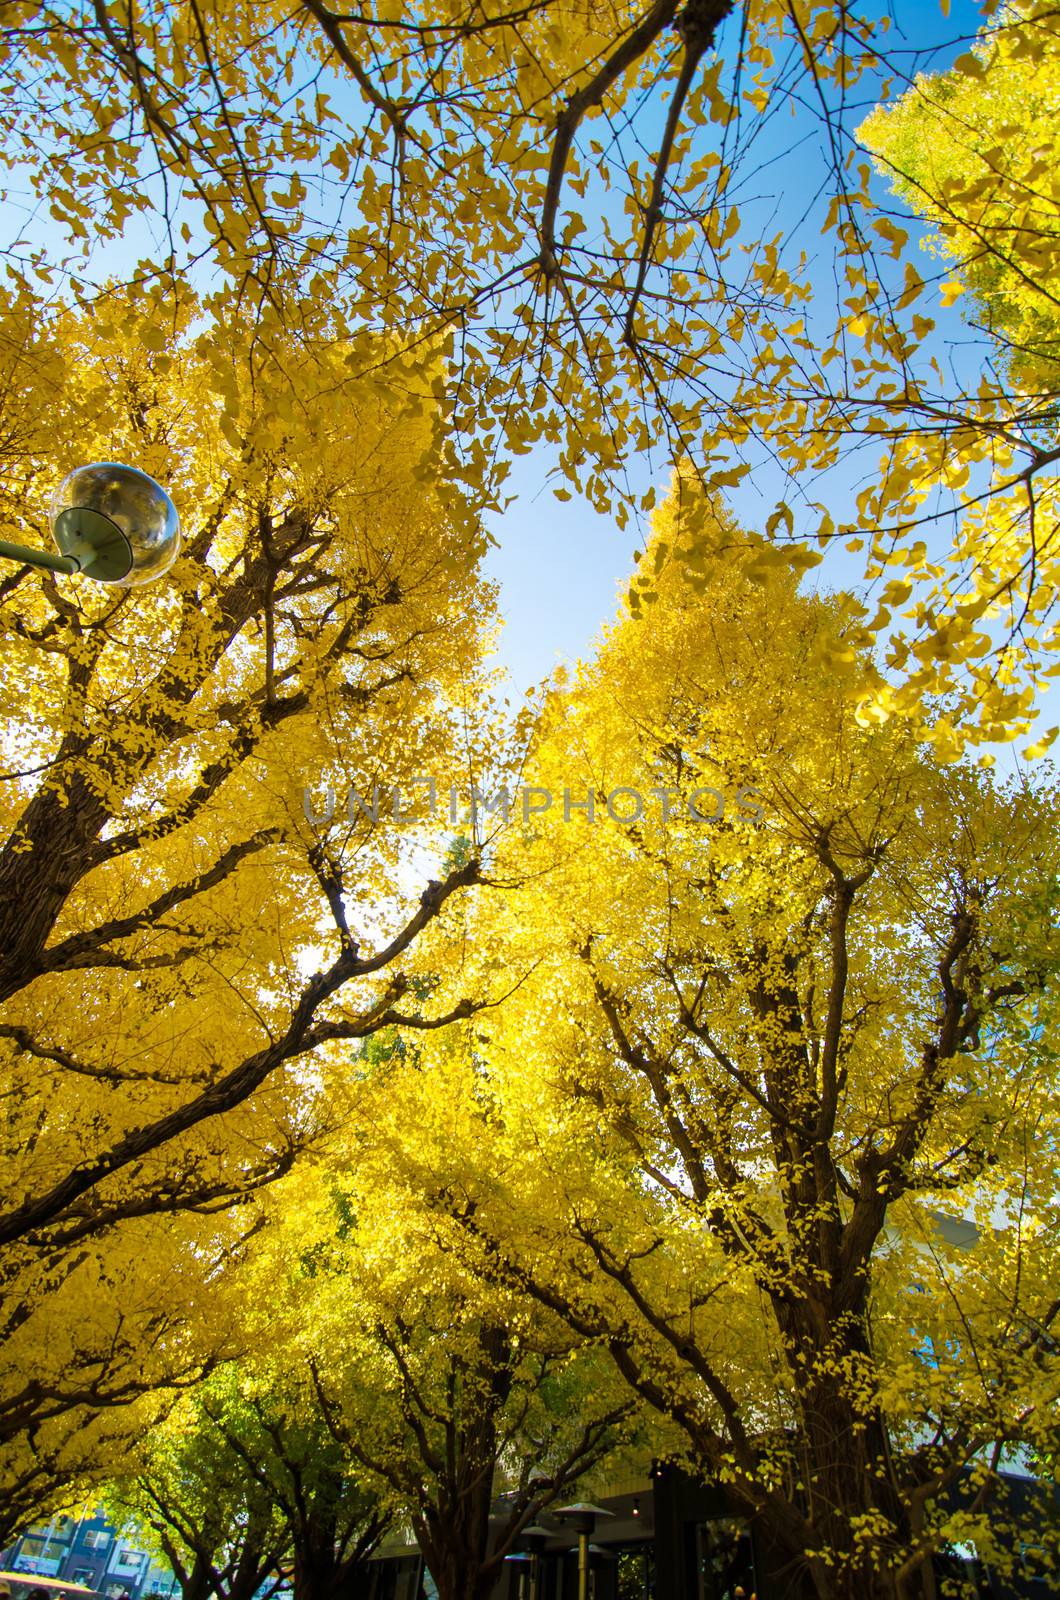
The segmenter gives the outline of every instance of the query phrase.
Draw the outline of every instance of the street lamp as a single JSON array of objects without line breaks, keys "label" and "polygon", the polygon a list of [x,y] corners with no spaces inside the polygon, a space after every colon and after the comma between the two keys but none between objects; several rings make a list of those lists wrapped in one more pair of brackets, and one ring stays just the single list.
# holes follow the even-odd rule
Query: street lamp
[{"label": "street lamp", "polygon": [[176,510],[166,491],[143,471],[117,463],[103,462],[81,467],[69,474],[52,497],[49,512],[57,553],[0,540],[0,557],[70,575],[80,574],[106,584],[129,588],[141,586],[163,576],[176,558],[180,544],[180,525]]},{"label": "street lamp", "polygon": [[584,1501],[554,1510],[553,1515],[568,1522],[571,1528],[578,1536],[579,1543],[578,1550],[579,1600],[588,1600],[588,1569],[589,1539],[599,1518],[613,1516],[608,1510]]},{"label": "street lamp", "polygon": [[519,1536],[519,1542],[525,1545],[531,1559],[530,1576],[530,1593],[529,1600],[539,1600],[541,1568],[541,1557],[548,1540],[552,1535],[549,1530],[536,1523],[523,1528]]},{"label": "street lamp", "polygon": [[532,1575],[533,1567],[533,1558],[530,1554],[521,1552],[508,1553],[504,1558],[505,1565],[510,1565],[519,1572],[519,1580],[517,1592],[519,1600],[528,1600],[522,1579],[523,1571],[528,1567]]}]

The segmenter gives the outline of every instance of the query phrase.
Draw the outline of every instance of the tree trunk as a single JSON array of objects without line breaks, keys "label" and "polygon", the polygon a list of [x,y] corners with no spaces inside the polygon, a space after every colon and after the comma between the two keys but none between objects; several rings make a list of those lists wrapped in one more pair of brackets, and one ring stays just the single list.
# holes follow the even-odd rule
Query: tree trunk
[{"label": "tree trunk", "polygon": [[305,1527],[299,1529],[294,1551],[293,1576],[293,1600],[335,1600],[339,1567],[335,1546],[335,1528],[333,1523],[322,1523],[312,1518]]},{"label": "tree trunk", "polygon": [[278,1553],[274,1540],[269,1538],[268,1518],[259,1520],[251,1519],[247,1526],[239,1556],[229,1579],[224,1600],[251,1600],[268,1577],[278,1570]]},{"label": "tree trunk", "polygon": [[861,1416],[836,1380],[816,1385],[804,1398],[804,1477],[813,1536],[819,1547],[834,1552],[837,1560],[826,1573],[814,1574],[820,1600],[900,1600],[913,1600],[920,1588],[903,1592],[896,1589],[892,1570],[880,1569],[878,1538],[858,1543],[857,1529],[883,1526],[878,1519],[885,1518],[891,1530],[884,1538],[894,1557],[909,1544],[909,1519],[889,1477],[885,1434],[881,1420]]},{"label": "tree trunk", "polygon": [[8,846],[0,854],[0,1001],[6,1000],[37,974],[42,952],[71,891],[84,874],[89,851],[108,817],[107,809],[78,777],[72,778],[65,805],[51,788],[43,787],[28,804]]},{"label": "tree trunk", "polygon": [[493,1586],[492,1575],[488,1577],[483,1573],[488,1535],[488,1505],[485,1530],[481,1539],[470,1540],[465,1536],[472,1534],[472,1529],[464,1529],[465,1538],[455,1529],[450,1529],[443,1542],[428,1535],[418,1535],[427,1565],[438,1591],[438,1600],[487,1600]]},{"label": "tree trunk", "polygon": [[439,1498],[412,1523],[441,1600],[487,1600],[496,1572],[486,1571],[489,1543],[489,1519],[498,1449],[498,1419],[512,1387],[511,1344],[506,1328],[486,1325],[479,1329],[477,1355],[469,1371],[460,1374],[465,1410],[449,1419],[449,1458],[452,1464]]},{"label": "tree trunk", "polygon": [[197,1552],[191,1568],[182,1570],[179,1574],[182,1600],[209,1600],[213,1594],[212,1567],[201,1552]]},{"label": "tree trunk", "polygon": [[937,1600],[930,1557],[899,1581],[897,1572],[916,1541],[907,1501],[895,1476],[885,1419],[877,1408],[856,1398],[859,1376],[871,1383],[874,1370],[862,1316],[847,1311],[841,1316],[823,1315],[819,1302],[795,1326],[789,1313],[783,1331],[804,1360],[791,1362],[798,1379],[801,1419],[796,1459],[799,1488],[792,1498],[807,1522],[806,1550],[792,1549],[790,1524],[784,1528],[766,1505],[755,1509],[768,1543],[786,1555],[785,1574],[793,1574],[801,1568],[808,1582],[796,1591],[819,1600]]}]

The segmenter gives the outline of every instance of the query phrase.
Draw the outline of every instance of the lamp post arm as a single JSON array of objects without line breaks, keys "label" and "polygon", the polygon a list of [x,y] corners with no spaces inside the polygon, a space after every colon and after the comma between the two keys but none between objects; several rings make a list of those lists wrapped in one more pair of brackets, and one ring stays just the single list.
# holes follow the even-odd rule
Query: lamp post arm
[{"label": "lamp post arm", "polygon": [[72,556],[65,556],[42,549],[0,540],[0,558],[10,559],[28,565],[70,575],[81,571],[81,563]]}]

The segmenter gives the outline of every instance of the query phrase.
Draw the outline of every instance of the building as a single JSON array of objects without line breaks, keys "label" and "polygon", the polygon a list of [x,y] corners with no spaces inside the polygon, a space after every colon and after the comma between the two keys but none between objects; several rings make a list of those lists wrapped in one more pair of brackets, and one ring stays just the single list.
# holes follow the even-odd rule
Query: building
[{"label": "building", "polygon": [[[643,1481],[614,1486],[595,1501],[609,1515],[596,1519],[589,1547],[588,1600],[734,1600],[738,1589],[761,1600],[804,1600],[805,1591],[795,1588],[760,1527],[735,1513],[722,1487],[697,1482],[674,1467],[656,1467]],[[490,1600],[579,1600],[577,1538],[546,1511],[537,1520],[549,1533],[532,1556],[527,1549],[508,1559]],[[388,1540],[371,1560],[372,1577],[364,1594],[351,1595],[349,1600],[433,1600],[435,1590],[414,1542]],[[956,1556],[936,1559],[937,1574],[964,1578],[982,1600],[1046,1600],[1056,1592],[1050,1581],[1031,1578],[1005,1585],[987,1569]],[[1048,1515],[1060,1514],[1056,1493],[1025,1477],[1005,1477],[1005,1491],[1016,1501],[1033,1493],[1049,1497]]]},{"label": "building", "polygon": [[109,1520],[102,1508],[86,1504],[78,1514],[59,1514],[24,1531],[0,1557],[0,1566],[9,1570],[68,1580],[117,1598],[126,1593],[130,1600],[141,1600],[150,1593],[168,1599],[178,1585],[170,1567],[142,1549],[131,1534],[127,1535]]},{"label": "building", "polygon": [[[593,1498],[606,1514],[595,1521],[589,1545],[589,1600],[716,1600],[742,1586],[747,1595],[763,1592],[756,1578],[756,1543],[749,1523],[731,1514],[720,1490],[699,1486],[677,1469],[656,1467],[641,1478],[613,1484]],[[510,1557],[491,1600],[578,1600],[578,1539],[571,1529],[545,1511],[537,1520],[550,1537],[534,1541],[537,1549]],[[433,1585],[414,1544],[389,1539],[372,1560],[373,1576],[364,1600],[433,1600]]]}]

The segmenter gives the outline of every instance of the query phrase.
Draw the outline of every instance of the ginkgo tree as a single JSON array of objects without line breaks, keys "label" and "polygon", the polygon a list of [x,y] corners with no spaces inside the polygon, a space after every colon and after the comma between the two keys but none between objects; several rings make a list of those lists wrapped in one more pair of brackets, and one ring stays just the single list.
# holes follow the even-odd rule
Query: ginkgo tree
[{"label": "ginkgo tree", "polygon": [[[571,684],[553,693],[527,771],[554,804],[512,824],[492,870],[518,882],[498,919],[485,904],[477,941],[484,959],[526,976],[505,1007],[477,1019],[487,1092],[495,1098],[498,1182],[473,1210],[440,1201],[492,1278],[564,1319],[589,1345],[605,1347],[634,1392],[684,1432],[683,1460],[761,1529],[776,1583],[819,1599],[934,1597],[933,1555],[968,1540],[1002,1569],[1017,1559],[1022,1536],[1057,1570],[1047,1528],[1016,1529],[998,1473],[1014,1451],[1054,1441],[1060,1370],[1057,1234],[1057,896],[1060,891],[1060,813],[1052,784],[996,785],[979,769],[927,760],[907,728],[861,726],[847,692],[870,666],[851,651],[846,685],[821,671],[857,629],[849,599],[802,596],[788,573],[755,571],[715,507],[716,567],[697,589],[671,545],[679,537],[677,496],[656,530],[658,603],[635,617],[628,607]],[[945,1218],[968,1218],[974,1247],[957,1250]]]},{"label": "ginkgo tree", "polygon": [[[45,207],[52,233],[26,226],[11,255],[16,282],[46,272],[91,305],[91,252],[149,225],[158,239],[135,269],[157,291],[160,340],[170,297],[197,276],[222,308],[234,296],[248,311],[254,369],[274,373],[291,336],[311,347],[339,335],[356,370],[369,378],[428,344],[445,352],[432,381],[446,398],[449,471],[496,503],[510,458],[538,443],[554,456],[561,494],[581,493],[621,522],[650,510],[656,492],[644,475],[683,461],[707,496],[766,476],[761,531],[739,533],[807,565],[840,542],[861,553],[875,608],[863,619],[870,632],[895,634],[891,656],[864,698],[865,715],[919,721],[928,694],[961,693],[959,728],[942,741],[1013,736],[1028,726],[1055,649],[1053,546],[1040,533],[1055,491],[1055,384],[1033,395],[984,360],[945,361],[946,307],[963,288],[959,267],[928,274],[907,217],[884,200],[855,126],[865,102],[909,86],[908,55],[885,5],[863,0],[621,0],[590,8],[558,0],[486,13],[462,0],[337,9],[320,0],[237,0],[218,8],[193,0],[78,0],[74,6],[15,0],[4,27],[11,86],[5,117],[14,204]],[[1005,77],[1016,59],[1048,75],[1060,47],[1060,26],[1048,0],[991,10],[980,45],[957,55],[954,69],[977,87]],[[1056,274],[1055,240],[1032,219],[987,208],[976,236],[982,262],[1014,262],[1048,297]],[[1044,153],[1033,178],[1043,215],[1055,208],[1055,164]],[[709,534],[689,527],[685,558],[696,572],[710,559]],[[947,43],[943,18],[920,18],[931,47]]]},{"label": "ginkgo tree", "polygon": [[264,1353],[223,1365],[174,1407],[163,1427],[150,1433],[130,1461],[130,1471],[111,1485],[108,1500],[121,1518],[130,1518],[170,1563],[186,1600],[262,1600],[288,1584],[298,1600],[331,1600],[366,1582],[365,1564],[389,1526],[394,1510],[367,1487],[348,1454],[328,1430],[308,1373]]},{"label": "ginkgo tree", "polygon": [[[394,391],[354,381],[335,342],[313,356],[294,347],[279,391],[251,372],[252,333],[238,308],[218,322],[189,293],[160,349],[157,301],[115,290],[91,317],[15,295],[5,301],[0,503],[5,524],[43,540],[48,493],[72,464],[95,459],[129,459],[171,487],[186,530],[183,553],[167,580],[141,592],[86,584],[15,566],[2,579],[3,844],[0,848],[0,1039],[5,1075],[0,1278],[8,1349],[0,1406],[13,1487],[22,1480],[18,1443],[57,1463],[96,1406],[185,1378],[226,1353],[223,1317],[207,1315],[196,1336],[179,1331],[204,1308],[201,1277],[257,1225],[252,1198],[343,1114],[320,1047],[400,1020],[429,1027],[474,1008],[449,943],[447,902],[477,879],[477,861],[436,869],[428,836],[418,857],[390,818],[392,789],[423,771],[448,772],[491,619],[491,596],[475,575],[482,542],[473,506],[432,474],[438,419]],[[385,794],[384,809],[353,809],[322,834],[304,797],[342,776]],[[159,1290],[186,1250],[188,1300]],[[447,975],[415,987],[417,945],[432,943],[428,972]],[[161,1220],[191,1214],[188,1232],[169,1243]]]},{"label": "ginkgo tree", "polygon": [[[16,568],[0,579],[5,840],[0,860],[0,1029],[8,1072],[1,1231],[5,1323],[16,1356],[0,1404],[10,1450],[9,1506],[43,1505],[95,1438],[119,1446],[156,1391],[188,1381],[228,1353],[197,1272],[242,1254],[270,1186],[348,1125],[350,1045],[387,1025],[433,1030],[482,1008],[499,974],[527,976],[488,1038],[497,1099],[488,1128],[506,1157],[470,1210],[422,1187],[471,1256],[465,1332],[509,1326],[517,1293],[610,1354],[640,1399],[680,1422],[695,1467],[724,1477],[820,1595],[930,1591],[930,1552],[953,1537],[991,1538],[992,1454],[1019,1439],[1041,1448],[1054,1390],[1052,1032],[1054,800],[941,766],[966,740],[1025,728],[1055,645],[1055,375],[943,366],[936,284],[852,140],[850,94],[906,82],[880,11],[861,0],[660,0],[584,9],[559,0],[491,15],[451,0],[343,14],[318,1],[11,0],[0,37],[10,89],[0,113],[12,206],[27,182],[52,228],[11,241],[0,308],[0,512],[17,539],[75,461],[126,457],[174,489],[188,537],[172,579],[149,594],[91,590]],[[304,796],[445,780],[467,742],[491,602],[476,576],[480,508],[499,504],[508,456],[550,445],[567,487],[620,518],[651,509],[634,462],[680,463],[680,493],[646,550],[629,617],[571,695],[554,696],[533,759],[558,798],[573,783],[583,810],[557,804],[493,875],[525,886],[503,921],[470,930],[455,908],[482,874],[478,853],[429,869],[373,801],[339,813]],[[814,260],[745,197],[761,134],[799,100],[817,105],[823,216],[808,215]],[[995,260],[1052,289],[1056,168],[1030,152],[1035,217],[947,188],[961,226],[973,215],[983,258],[945,263],[944,304]],[[998,12],[953,70],[988,91],[1016,60],[1047,84],[1060,42],[1055,7],[1032,0]],[[799,600],[790,578],[839,540],[863,553],[872,606]],[[719,514],[716,499],[770,459],[785,477],[759,533]],[[957,1203],[980,1208],[979,1245],[958,1263],[934,1241],[931,1210]],[[182,1302],[152,1321],[156,1266],[190,1267]],[[98,241],[128,282],[102,281],[80,249]],[[602,788],[603,833],[583,809]]]},{"label": "ginkgo tree", "polygon": [[5,1357],[0,1392],[0,1538],[6,1545],[26,1525],[92,1492],[130,1462],[140,1437],[163,1419],[180,1394],[199,1385],[219,1361],[241,1353],[216,1305],[218,1282],[234,1287],[256,1219],[243,1214],[227,1220],[190,1218],[178,1229],[171,1215],[134,1219],[90,1247],[6,1253],[0,1269],[0,1331]]},{"label": "ginkgo tree", "polygon": [[461,1228],[444,1215],[449,1203],[470,1217],[498,1180],[498,1150],[489,1090],[465,1025],[458,1024],[426,1043],[370,1045],[351,1064],[360,1079],[345,1126],[277,1189],[274,1220],[257,1245],[258,1302],[278,1293],[284,1310],[268,1312],[269,1340],[282,1341],[285,1364],[311,1382],[333,1438],[348,1454],[352,1471],[379,1493],[413,1532],[441,1600],[488,1600],[522,1531],[550,1506],[578,1494],[577,1486],[631,1440],[636,1402],[600,1352],[582,1350],[562,1320],[462,1258]]},{"label": "ginkgo tree", "polygon": [[[1019,386],[1046,406],[1057,394],[1060,353],[1060,233],[1055,192],[1050,192],[1054,164],[1053,131],[1060,106],[1060,53],[1053,47],[1050,28],[1027,0],[1010,1],[974,51],[967,54],[948,72],[921,76],[895,103],[877,109],[858,131],[905,202],[934,225],[933,249],[956,264],[962,277],[953,288],[966,284]],[[1049,410],[1043,409],[1043,443],[1048,444]]]}]

